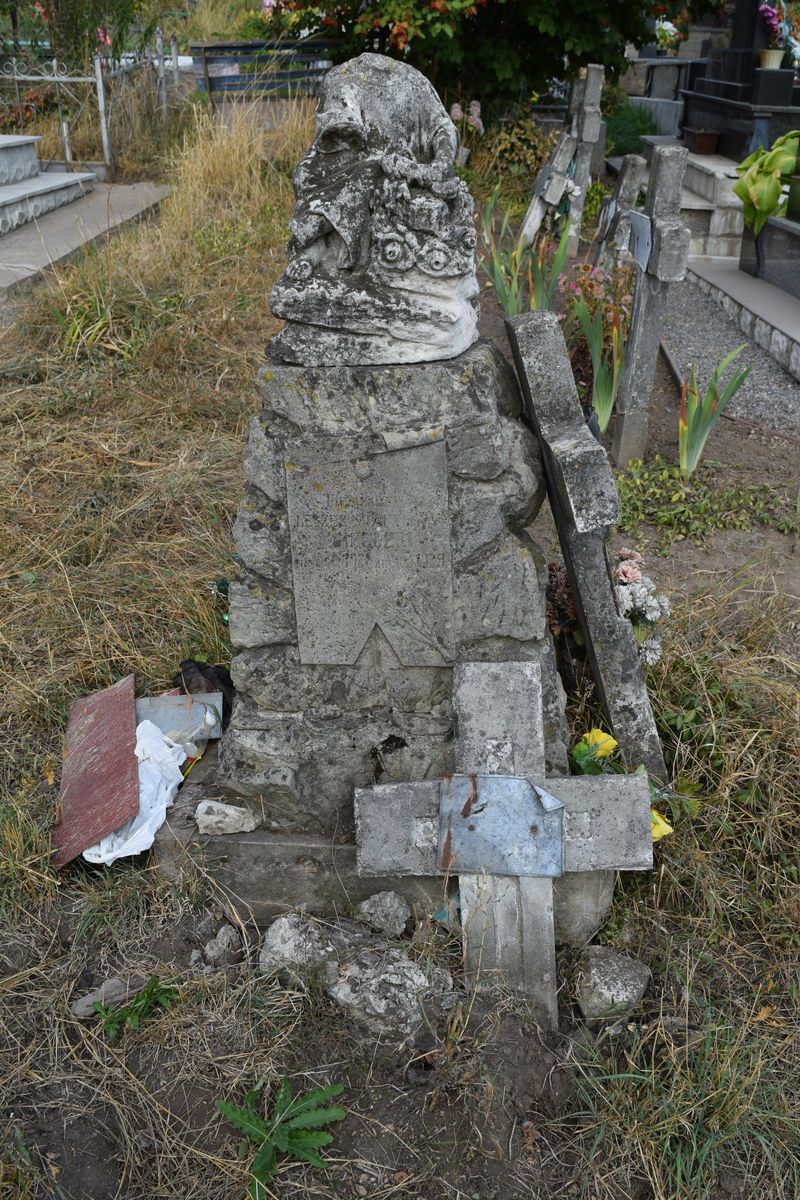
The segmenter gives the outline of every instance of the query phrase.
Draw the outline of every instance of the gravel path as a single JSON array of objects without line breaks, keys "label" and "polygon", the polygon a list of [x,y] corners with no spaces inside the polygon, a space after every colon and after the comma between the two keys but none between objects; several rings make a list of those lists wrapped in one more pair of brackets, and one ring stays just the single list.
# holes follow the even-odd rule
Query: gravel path
[{"label": "gravel path", "polygon": [[[727,317],[714,301],[688,281],[672,286],[662,334],[664,344],[683,374],[687,377],[691,366],[695,364],[700,390],[705,387],[715,366],[732,350],[747,340],[738,325]],[[750,375],[732,402],[728,411],[733,415],[757,422],[779,431],[800,434],[800,383],[787,373],[752,339],[740,357],[742,366],[752,364]]]}]

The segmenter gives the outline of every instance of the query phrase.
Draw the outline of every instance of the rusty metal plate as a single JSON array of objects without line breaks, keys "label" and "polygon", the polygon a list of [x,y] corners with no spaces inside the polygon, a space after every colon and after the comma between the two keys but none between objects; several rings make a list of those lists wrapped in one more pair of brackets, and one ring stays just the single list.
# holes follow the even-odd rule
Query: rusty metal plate
[{"label": "rusty metal plate", "polygon": [[135,754],[136,726],[134,676],[130,675],[102,691],[75,701],[71,706],[66,735],[66,746],[61,778],[60,813],[52,832],[54,866],[61,867],[135,816],[139,808],[138,763]]},{"label": "rusty metal plate", "polygon": [[559,877],[564,870],[563,803],[525,778],[495,775],[452,775],[442,781],[440,790],[438,866],[440,870],[471,874],[486,872],[493,875]]}]

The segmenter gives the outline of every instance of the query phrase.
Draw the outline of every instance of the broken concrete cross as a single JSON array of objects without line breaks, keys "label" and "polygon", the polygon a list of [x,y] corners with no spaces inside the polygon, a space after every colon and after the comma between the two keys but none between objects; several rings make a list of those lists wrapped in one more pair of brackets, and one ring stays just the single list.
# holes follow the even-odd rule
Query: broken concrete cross
[{"label": "broken concrete cross", "polygon": [[457,715],[457,760],[474,768],[440,780],[374,786],[355,790],[355,808],[359,875],[428,875],[458,873],[467,971],[473,982],[502,975],[506,982],[529,993],[538,1005],[547,1026],[557,1028],[558,1017],[553,918],[553,882],[566,873],[644,869],[652,867],[648,785],[644,775],[544,779],[541,726],[541,689],[535,663],[466,663],[455,669],[454,704]]},{"label": "broken concrete cross", "polygon": [[670,284],[684,279],[687,266],[690,234],[680,217],[681,190],[689,152],[682,146],[660,146],[655,149],[648,185],[645,213],[628,212],[631,225],[630,248],[640,270],[635,288],[633,310],[618,393],[612,454],[617,465],[624,465],[634,458],[642,458],[647,448],[651,393]]},{"label": "broken concrete cross", "polygon": [[628,251],[631,230],[630,211],[635,208],[646,171],[646,160],[638,155],[630,154],[623,158],[613,195],[609,197],[601,211],[592,256],[594,265],[606,272],[612,270],[620,257]]},{"label": "broken concrete cross", "polygon": [[568,253],[572,255],[577,254],[579,245],[586,192],[591,178],[591,163],[595,145],[600,137],[602,120],[600,108],[600,102],[604,78],[603,65],[589,64],[585,69],[576,83],[573,104],[573,131],[578,139],[574,162],[574,189],[570,197]]},{"label": "broken concrete cross", "polygon": [[533,312],[506,321],[506,328],[516,363],[528,419],[539,439],[550,503],[596,688],[622,752],[630,767],[643,763],[652,776],[665,781],[666,769],[631,624],[620,613],[606,552],[607,528],[619,519],[619,501],[607,456],[585,423],[565,345],[555,313]]},{"label": "broken concrete cross", "polygon": [[569,181],[569,172],[577,146],[577,140],[573,134],[565,130],[560,134],[550,161],[538,171],[534,184],[533,195],[521,229],[520,242],[524,245],[531,245],[535,240],[548,209],[555,212],[561,202]]},{"label": "broken concrete cross", "polygon": [[601,133],[600,98],[604,75],[604,67],[590,63],[574,86],[570,109],[570,128],[561,132],[549,162],[537,174],[531,201],[522,226],[519,242],[526,247],[534,242],[546,214],[557,210],[565,194],[569,192],[570,220],[569,253],[575,253],[577,249],[586,189],[588,185],[593,148]]}]

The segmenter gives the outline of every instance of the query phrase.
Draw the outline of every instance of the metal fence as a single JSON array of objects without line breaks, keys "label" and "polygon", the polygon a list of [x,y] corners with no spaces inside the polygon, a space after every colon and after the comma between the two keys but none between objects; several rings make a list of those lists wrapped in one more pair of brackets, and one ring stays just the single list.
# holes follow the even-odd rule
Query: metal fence
[{"label": "metal fence", "polygon": [[199,90],[208,94],[212,107],[216,99],[231,96],[252,98],[258,96],[292,97],[299,95],[315,95],[324,76],[334,63],[332,55],[336,43],[331,40],[308,38],[302,40],[207,42],[192,43],[189,48],[193,58]]},{"label": "metal fence", "polygon": [[0,103],[5,113],[4,127],[8,132],[15,124],[21,133],[27,132],[29,118],[35,111],[36,96],[49,93],[55,107],[65,164],[74,163],[73,138],[77,123],[96,111],[103,162],[113,176],[115,155],[125,144],[144,107],[152,120],[164,120],[169,116],[170,92],[178,93],[180,85],[177,43],[172,37],[169,59],[165,54],[163,33],[157,31],[153,49],[118,59],[95,53],[91,75],[72,72],[56,58],[43,62],[12,57],[0,64]]}]

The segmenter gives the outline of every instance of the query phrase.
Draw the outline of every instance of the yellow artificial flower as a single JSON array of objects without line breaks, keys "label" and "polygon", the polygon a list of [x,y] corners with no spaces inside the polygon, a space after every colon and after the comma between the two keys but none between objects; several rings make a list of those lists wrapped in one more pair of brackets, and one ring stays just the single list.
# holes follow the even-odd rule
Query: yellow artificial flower
[{"label": "yellow artificial flower", "polygon": [[593,728],[585,734],[581,741],[588,748],[593,751],[594,757],[601,758],[607,757],[612,754],[618,745],[617,741],[609,734],[597,728]]},{"label": "yellow artificial flower", "polygon": [[653,842],[657,841],[673,832],[673,828],[655,809],[651,808],[650,812],[651,818],[651,829]]}]

